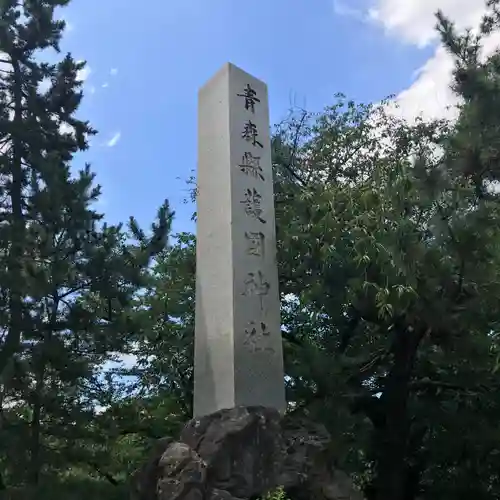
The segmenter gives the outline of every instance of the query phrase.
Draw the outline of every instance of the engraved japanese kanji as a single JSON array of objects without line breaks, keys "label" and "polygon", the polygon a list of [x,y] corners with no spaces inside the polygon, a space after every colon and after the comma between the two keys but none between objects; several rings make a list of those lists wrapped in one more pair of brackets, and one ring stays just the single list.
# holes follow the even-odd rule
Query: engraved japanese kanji
[{"label": "engraved japanese kanji", "polygon": [[244,282],[245,288],[243,295],[248,296],[256,296],[259,298],[260,306],[261,310],[263,310],[263,299],[269,292],[270,288],[270,284],[266,280],[261,270],[254,272],[249,272]]},{"label": "engraved japanese kanji", "polygon": [[255,256],[263,256],[264,252],[264,234],[261,232],[254,232],[246,231],[245,236],[247,243],[247,254]]},{"label": "engraved japanese kanji", "polygon": [[263,171],[260,162],[261,157],[255,156],[250,152],[245,152],[242,157],[241,163],[238,166],[242,172],[255,178],[259,178],[264,181]]},{"label": "engraved japanese kanji", "polygon": [[245,99],[245,110],[249,110],[253,113],[255,113],[255,103],[261,102],[259,98],[257,98],[257,94],[255,90],[249,85],[251,84],[247,84],[242,94],[237,94],[237,96],[246,98]]},{"label": "engraved japanese kanji", "polygon": [[262,218],[263,211],[261,205],[262,196],[258,192],[255,188],[247,188],[245,192],[244,199],[239,202],[244,205],[245,214],[256,219],[262,223],[266,223],[265,219]]},{"label": "engraved japanese kanji", "polygon": [[266,341],[266,337],[270,337],[270,333],[267,326],[264,322],[260,322],[250,321],[244,331],[245,335],[244,345],[250,348],[251,352],[265,351],[270,353],[274,353],[274,349],[271,347],[265,345]]},{"label": "engraved japanese kanji", "polygon": [[242,137],[249,142],[251,142],[253,146],[258,146],[263,149],[263,144],[257,140],[259,133],[258,132],[257,127],[253,122],[249,120],[249,121],[245,123],[244,129],[242,133]]}]

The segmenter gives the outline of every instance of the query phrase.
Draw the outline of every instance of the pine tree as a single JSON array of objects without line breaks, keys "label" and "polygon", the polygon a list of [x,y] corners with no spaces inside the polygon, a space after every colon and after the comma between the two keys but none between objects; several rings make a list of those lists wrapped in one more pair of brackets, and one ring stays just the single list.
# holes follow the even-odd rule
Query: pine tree
[{"label": "pine tree", "polygon": [[54,9],[67,5],[69,0],[10,0],[1,4],[0,47],[4,68],[0,74],[0,203],[1,215],[0,238],[1,326],[4,332],[0,350],[2,420],[0,430],[3,456],[16,457],[3,465],[2,482],[5,488],[29,486],[25,493],[39,499],[43,477],[57,477],[58,465],[69,462],[89,465],[89,451],[93,437],[89,430],[101,382],[98,371],[113,351],[124,350],[128,336],[136,328],[127,312],[135,294],[144,284],[145,272],[152,258],[165,244],[173,215],[166,202],[159,208],[157,220],[148,236],[131,217],[127,231],[121,226],[107,226],[92,206],[100,194],[89,165],[73,177],[70,166],[75,154],[88,148],[88,137],[96,132],[89,124],[74,117],[83,96],[78,75],[85,63],[76,63],[69,53],[57,64],[40,62],[44,49],[58,50],[65,22],[55,20]]},{"label": "pine tree", "polygon": [[453,170],[460,176],[464,176],[474,185],[477,198],[484,200],[488,199],[495,200],[498,196],[498,190],[492,189],[500,180],[500,138],[498,132],[498,114],[500,110],[500,52],[496,51],[484,60],[482,56],[482,49],[485,38],[500,28],[499,2],[495,0],[488,0],[489,8],[479,28],[474,31],[470,29],[462,33],[457,32],[455,24],[440,11],[437,14],[437,27],[443,45],[452,57],[455,63],[452,88],[461,101],[459,117],[449,147],[448,164],[453,164]]}]

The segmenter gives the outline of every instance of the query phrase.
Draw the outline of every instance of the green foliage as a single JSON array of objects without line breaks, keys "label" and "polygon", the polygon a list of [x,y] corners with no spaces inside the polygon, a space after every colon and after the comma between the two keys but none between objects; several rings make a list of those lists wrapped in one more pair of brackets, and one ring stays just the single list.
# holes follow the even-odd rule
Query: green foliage
[{"label": "green foliage", "polygon": [[267,493],[263,498],[263,500],[288,500],[285,492],[283,487],[279,487]]},{"label": "green foliage", "polygon": [[436,498],[499,497],[496,418],[499,407],[491,396],[498,388],[497,376],[499,299],[499,219],[497,193],[491,188],[497,180],[495,145],[498,140],[497,83],[499,74],[496,54],[482,63],[477,56],[481,41],[469,33],[459,37],[443,15],[438,16],[443,42],[457,60],[455,91],[462,99],[457,122],[405,123],[387,115],[383,107],[358,106],[339,95],[337,104],[316,115],[300,112],[281,127],[274,141],[276,177],[278,255],[282,292],[296,297],[283,310],[290,398],[296,410],[322,421],[333,434],[335,455],[341,466],[353,472],[369,499]]}]

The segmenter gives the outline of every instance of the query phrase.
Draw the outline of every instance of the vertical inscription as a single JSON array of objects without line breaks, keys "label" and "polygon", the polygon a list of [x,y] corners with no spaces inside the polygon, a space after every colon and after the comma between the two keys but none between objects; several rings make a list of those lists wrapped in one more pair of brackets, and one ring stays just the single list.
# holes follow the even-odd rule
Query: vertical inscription
[{"label": "vertical inscription", "polygon": [[198,108],[198,167],[196,273],[196,309],[194,359],[194,417],[198,418],[216,411],[241,406],[265,406],[284,412],[286,407],[282,345],[280,331],[279,287],[275,252],[276,241],[267,89],[265,83],[228,63],[200,89]]},{"label": "vertical inscription", "polygon": [[[258,297],[260,304],[260,310],[263,311],[263,299],[269,293],[270,285],[266,280],[262,271],[248,272],[244,284],[245,288],[243,295],[250,297]],[[266,350],[270,352],[275,352],[269,347],[262,347],[262,340],[270,334],[264,322],[251,320],[245,331],[245,344],[254,352]],[[245,214],[249,217],[263,224],[267,221],[263,218],[262,201],[262,196],[255,187],[247,187],[244,193],[244,197],[240,202],[243,206]],[[256,181],[265,181],[263,170],[260,162],[261,158],[250,151],[245,151],[238,167],[241,172]],[[246,242],[246,254],[253,259],[264,257],[264,235],[261,231],[247,230],[244,234]],[[263,145],[259,138],[259,134],[256,124],[249,119],[244,123],[241,137],[252,146],[263,149]],[[245,110],[255,114],[256,103],[261,103],[256,91],[248,83],[243,91],[236,96],[244,98]]]}]

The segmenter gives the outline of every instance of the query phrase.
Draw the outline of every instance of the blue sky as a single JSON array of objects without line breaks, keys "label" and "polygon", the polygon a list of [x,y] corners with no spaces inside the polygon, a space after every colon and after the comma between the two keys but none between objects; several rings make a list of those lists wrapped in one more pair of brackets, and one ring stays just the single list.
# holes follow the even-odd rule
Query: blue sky
[{"label": "blue sky", "polygon": [[341,91],[354,99],[366,102],[379,100],[389,94],[396,94],[414,84],[415,73],[432,55],[435,49],[432,43],[422,47],[398,38],[384,29],[383,23],[366,20],[366,0],[351,0],[349,8],[329,0],[256,0],[249,2],[230,0],[145,0],[141,3],[118,0],[74,0],[62,15],[70,25],[61,48],[88,62],[89,70],[85,83],[86,96],[80,114],[99,130],[90,151],[79,157],[79,161],[90,161],[103,188],[102,208],[110,222],[124,221],[132,214],[143,224],[150,223],[163,199],[168,198],[177,214],[174,227],[175,231],[195,229],[190,221],[193,207],[181,203],[187,194],[186,180],[196,166],[196,112],[198,88],[228,60],[267,82],[269,89],[272,124],[278,122],[293,103],[315,111],[332,102],[334,93]]},{"label": "blue sky", "polygon": [[[62,13],[69,26],[61,48],[88,62],[85,84],[85,99],[80,114],[99,131],[89,152],[79,157],[77,164],[89,160],[103,188],[102,208],[109,222],[126,221],[132,214],[143,224],[151,223],[162,200],[168,198],[176,212],[174,231],[195,230],[190,220],[194,207],[182,203],[188,195],[187,179],[196,169],[196,116],[198,88],[229,60],[268,84],[272,124],[279,122],[293,104],[315,111],[332,103],[336,92],[341,92],[358,101],[373,102],[392,94],[397,95],[401,116],[411,119],[420,113],[429,118],[450,115],[445,108],[456,101],[449,89],[452,60],[438,44],[434,13],[441,8],[460,28],[476,26],[484,10],[484,0],[255,0],[246,2],[234,0],[144,0],[140,3],[120,0],[74,0]],[[486,53],[500,45],[500,35],[495,35],[487,42]]]},{"label": "blue sky", "polygon": [[[448,87],[453,63],[437,42],[434,13],[441,8],[462,28],[477,25],[482,13],[483,0],[342,0],[287,0],[255,0],[251,2],[232,0],[145,0],[141,3],[121,0],[74,0],[63,14],[70,26],[61,48],[88,62],[84,88],[86,96],[80,114],[100,131],[88,152],[79,156],[75,166],[89,160],[103,189],[101,208],[109,222],[126,221],[132,214],[145,226],[152,221],[160,204],[167,197],[177,213],[173,231],[195,231],[190,218],[195,207],[182,203],[188,195],[186,181],[196,168],[196,115],[198,90],[225,62],[229,61],[268,83],[272,123],[280,122],[293,103],[314,111],[332,103],[336,92],[342,92],[360,102],[376,102],[390,94],[395,94],[400,116],[411,119],[420,114],[428,118],[450,116],[446,108],[456,102]],[[489,40],[486,52],[492,52],[500,43],[500,35]],[[126,367],[135,364],[135,356],[121,356]]]}]

